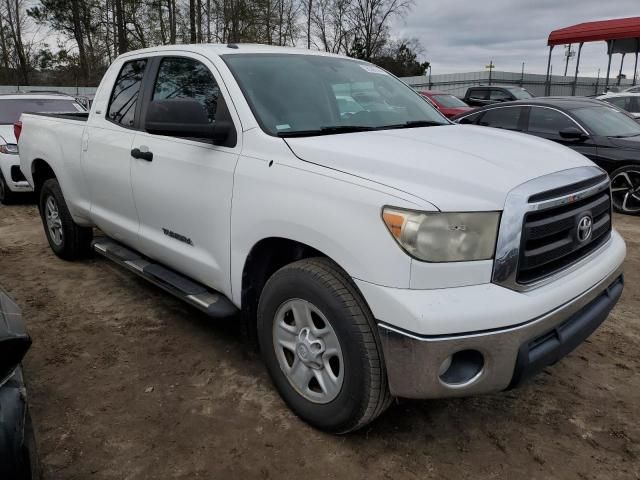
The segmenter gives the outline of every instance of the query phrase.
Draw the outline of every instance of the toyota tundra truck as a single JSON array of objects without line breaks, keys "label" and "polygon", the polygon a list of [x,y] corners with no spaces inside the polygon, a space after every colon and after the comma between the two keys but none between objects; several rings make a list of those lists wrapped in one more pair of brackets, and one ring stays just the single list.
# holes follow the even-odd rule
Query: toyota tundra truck
[{"label": "toyota tundra truck", "polygon": [[427,399],[473,395],[510,389],[572,351],[604,321],[622,293],[625,244],[612,225],[610,184],[606,173],[580,154],[546,140],[495,129],[452,124],[400,80],[370,63],[326,53],[256,45],[174,45],[121,54],[104,75],[88,115],[23,114],[19,142],[21,169],[39,197],[39,208],[49,246],[58,257],[71,261],[94,251],[216,318],[234,316],[255,339],[276,389],[291,409],[306,422],[322,430],[341,434],[361,428],[381,414],[395,397]]}]

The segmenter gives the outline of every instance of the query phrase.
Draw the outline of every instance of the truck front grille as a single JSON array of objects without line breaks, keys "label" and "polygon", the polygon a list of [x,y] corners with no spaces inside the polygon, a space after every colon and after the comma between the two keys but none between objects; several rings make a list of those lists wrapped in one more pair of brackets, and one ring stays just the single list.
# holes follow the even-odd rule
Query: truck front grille
[{"label": "truck front grille", "polygon": [[[516,282],[523,284],[530,284],[563,270],[595,250],[609,239],[612,227],[610,192],[608,188],[583,197],[576,196],[577,200],[569,196],[567,202],[559,205],[552,203],[551,207],[527,212],[524,218]],[[591,229],[590,235],[585,235],[589,224]],[[540,195],[536,195],[536,200],[540,199]]]}]

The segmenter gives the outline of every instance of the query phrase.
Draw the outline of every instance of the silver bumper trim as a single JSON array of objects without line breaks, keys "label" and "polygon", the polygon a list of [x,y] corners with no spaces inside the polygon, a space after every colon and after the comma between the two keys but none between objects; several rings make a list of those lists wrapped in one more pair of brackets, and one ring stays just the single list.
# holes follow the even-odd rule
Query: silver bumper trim
[{"label": "silver bumper trim", "polygon": [[[518,351],[523,344],[534,339],[558,326],[599,296],[617,279],[622,275],[622,264],[597,284],[568,302],[542,316],[527,322],[502,329],[469,333],[451,336],[420,336],[407,332],[384,323],[378,323],[391,393],[396,396],[408,398],[435,398],[463,396],[501,391],[508,387],[513,377]],[[476,350],[484,356],[484,365],[481,372],[470,381],[460,385],[446,384],[440,380],[440,367],[446,359],[455,353],[465,350]]]}]

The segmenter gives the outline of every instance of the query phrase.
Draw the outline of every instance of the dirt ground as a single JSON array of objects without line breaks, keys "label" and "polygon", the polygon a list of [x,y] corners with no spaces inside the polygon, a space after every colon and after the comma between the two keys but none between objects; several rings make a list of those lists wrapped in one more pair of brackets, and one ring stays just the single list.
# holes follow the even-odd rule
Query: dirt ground
[{"label": "dirt ground", "polygon": [[100,257],[78,263],[64,263],[50,252],[34,205],[0,207],[0,282],[21,305],[34,344],[25,361],[30,399],[45,480],[100,479],[218,479],[327,478],[460,479],[519,478],[640,479],[640,273],[640,218],[616,217],[615,224],[627,240],[626,287],[622,300],[604,325],[575,352],[516,391],[474,398],[442,401],[400,401],[366,430],[339,438],[314,431],[291,414],[272,387],[258,356],[244,345],[234,321],[214,321]]}]

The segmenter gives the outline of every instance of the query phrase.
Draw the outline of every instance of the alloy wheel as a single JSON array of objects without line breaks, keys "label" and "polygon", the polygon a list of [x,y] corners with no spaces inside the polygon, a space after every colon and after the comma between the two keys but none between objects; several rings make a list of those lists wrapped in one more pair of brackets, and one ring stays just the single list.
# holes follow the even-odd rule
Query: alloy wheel
[{"label": "alloy wheel", "polygon": [[636,213],[640,212],[640,170],[626,170],[615,175],[611,182],[612,200],[615,207],[620,211],[626,213]]},{"label": "alloy wheel", "polygon": [[282,304],[277,310],[273,327],[273,344],[280,367],[292,387],[302,396],[313,403],[326,404],[335,399],[340,392],[344,378],[344,359],[338,338],[333,328],[322,312],[310,302],[300,299],[291,299]]},{"label": "alloy wheel", "polygon": [[45,216],[47,228],[51,239],[55,245],[60,246],[63,241],[63,235],[62,222],[59,215],[59,211],[57,203],[53,196],[49,196],[45,203]]}]

